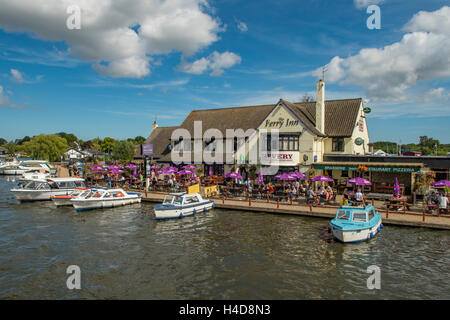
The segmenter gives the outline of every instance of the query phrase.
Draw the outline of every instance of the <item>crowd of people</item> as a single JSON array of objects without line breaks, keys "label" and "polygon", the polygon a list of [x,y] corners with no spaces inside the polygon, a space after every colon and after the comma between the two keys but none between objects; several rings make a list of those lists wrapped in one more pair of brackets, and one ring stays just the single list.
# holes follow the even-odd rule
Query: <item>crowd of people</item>
[{"label": "crowd of people", "polygon": [[446,212],[448,209],[448,202],[449,204],[448,194],[445,193],[444,190],[441,190],[437,192],[433,191],[426,197],[425,201],[429,209],[435,212],[437,210],[433,210],[438,207],[441,211],[445,210]]}]

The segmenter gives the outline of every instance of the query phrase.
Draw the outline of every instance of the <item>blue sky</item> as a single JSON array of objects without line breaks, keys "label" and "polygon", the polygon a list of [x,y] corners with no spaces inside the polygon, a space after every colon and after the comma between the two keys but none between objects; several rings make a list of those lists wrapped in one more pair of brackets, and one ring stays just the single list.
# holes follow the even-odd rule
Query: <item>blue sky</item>
[{"label": "blue sky", "polygon": [[[319,68],[328,64],[326,76],[326,99],[364,98],[373,112],[367,116],[371,142],[383,140],[417,143],[420,135],[432,136],[444,143],[450,143],[447,126],[450,120],[449,96],[450,80],[450,8],[446,7],[447,1],[387,0],[357,0],[251,1],[225,0],[215,1],[187,0],[169,0],[164,7],[155,1],[138,8],[140,1],[128,2],[117,0],[113,6],[106,0],[98,1],[96,6],[81,1],[46,0],[24,1],[0,0],[0,136],[8,140],[44,133],[69,132],[83,139],[108,136],[118,139],[149,135],[155,115],[160,126],[180,124],[191,110],[275,103],[281,98],[296,102],[306,93],[314,95]],[[81,7],[81,30],[68,30],[65,24],[69,15],[65,10],[73,2]],[[368,30],[366,6],[375,3],[381,10],[381,29]],[[55,5],[51,13],[43,8],[45,3]]]}]

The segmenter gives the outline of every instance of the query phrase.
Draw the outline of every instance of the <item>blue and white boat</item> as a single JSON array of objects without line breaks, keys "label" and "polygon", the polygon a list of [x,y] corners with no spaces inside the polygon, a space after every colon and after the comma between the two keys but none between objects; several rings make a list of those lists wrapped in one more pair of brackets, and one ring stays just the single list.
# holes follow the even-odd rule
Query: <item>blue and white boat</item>
[{"label": "blue and white boat", "polygon": [[211,200],[201,198],[203,197],[198,193],[194,193],[190,194],[184,193],[173,193],[165,196],[163,203],[155,206],[154,209],[155,219],[169,219],[180,218],[209,210],[214,208],[214,202]]},{"label": "blue and white boat", "polygon": [[383,227],[381,214],[377,213],[375,209],[372,205],[360,206],[353,206],[349,205],[339,207],[336,214],[335,218],[331,220],[330,225],[331,231],[334,237],[340,241],[346,243],[364,241],[373,238]]}]

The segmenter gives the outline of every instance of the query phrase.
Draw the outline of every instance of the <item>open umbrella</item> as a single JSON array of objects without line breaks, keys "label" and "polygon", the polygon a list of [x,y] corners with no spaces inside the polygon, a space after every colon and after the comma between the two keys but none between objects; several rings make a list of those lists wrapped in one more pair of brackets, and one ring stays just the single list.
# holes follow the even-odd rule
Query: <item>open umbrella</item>
[{"label": "open umbrella", "polygon": [[372,185],[372,183],[366,179],[358,177],[354,178],[352,178],[348,180],[347,181],[348,184],[354,184],[360,186],[367,186]]},{"label": "open umbrella", "polygon": [[431,184],[432,187],[441,188],[446,187],[450,188],[450,181],[446,180],[441,180],[436,182],[435,182]]},{"label": "open umbrella", "polygon": [[192,169],[196,169],[197,167],[194,165],[186,165],[182,167],[184,168],[182,169],[188,169],[188,170]]},{"label": "open umbrella", "polygon": [[327,176],[319,175],[321,176],[317,176],[310,179],[312,181],[318,181],[331,182],[335,181],[333,179]]},{"label": "open umbrella", "polygon": [[305,179],[306,177],[307,176],[299,171],[295,171],[295,172],[290,173],[290,175],[298,179]]},{"label": "open umbrella", "polygon": [[165,172],[162,170],[158,170],[160,171],[156,171],[156,174],[162,174]]},{"label": "open umbrella", "polygon": [[182,170],[177,173],[180,175],[191,175],[193,172],[194,171],[186,170]]},{"label": "open umbrella", "polygon": [[128,165],[124,167],[127,169],[133,169],[137,168],[137,166],[133,164],[128,164]]},{"label": "open umbrella", "polygon": [[296,180],[297,178],[289,174],[285,173],[280,175],[279,176],[279,177],[275,179],[289,181]]},{"label": "open umbrella", "polygon": [[399,185],[397,177],[395,179],[394,191],[394,195],[399,195],[401,194],[401,190]]},{"label": "open umbrella", "polygon": [[111,165],[107,167],[109,170],[116,170],[122,168],[120,166],[116,165]]},{"label": "open umbrella", "polygon": [[95,171],[104,171],[105,169],[103,167],[99,166],[93,166],[95,167],[91,167],[90,170]]},{"label": "open umbrella", "polygon": [[152,164],[151,169],[160,169],[161,167],[157,165],[153,165]]},{"label": "open umbrella", "polygon": [[116,174],[120,173],[124,173],[124,171],[119,169],[113,169],[115,170],[111,170],[110,172]]},{"label": "open umbrella", "polygon": [[242,179],[243,177],[239,174],[235,172],[232,172],[225,174],[226,179],[227,178],[238,179]]},{"label": "open umbrella", "polygon": [[162,170],[164,174],[170,174],[178,172],[178,169],[174,167],[168,167]]},{"label": "open umbrella", "polygon": [[213,176],[213,167],[211,166],[209,166],[209,176]]}]

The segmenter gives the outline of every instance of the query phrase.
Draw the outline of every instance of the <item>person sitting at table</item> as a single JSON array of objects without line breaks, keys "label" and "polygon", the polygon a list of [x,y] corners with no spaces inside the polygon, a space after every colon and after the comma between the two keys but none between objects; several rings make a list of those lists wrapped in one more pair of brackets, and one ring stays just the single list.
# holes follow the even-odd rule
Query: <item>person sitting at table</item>
[{"label": "person sitting at table", "polygon": [[356,193],[355,196],[355,202],[359,203],[363,203],[364,201],[364,197],[363,193],[362,193],[360,188],[359,188]]},{"label": "person sitting at table", "polygon": [[307,187],[306,193],[307,203],[314,203],[315,201],[315,195],[313,191],[310,187]]},{"label": "person sitting at table", "polygon": [[446,211],[448,206],[448,198],[444,193],[443,191],[440,191],[438,199],[439,203],[439,208],[442,212],[442,210]]},{"label": "person sitting at table", "polygon": [[317,192],[317,194],[319,202],[323,202],[326,201],[326,192],[322,186],[320,186]]},{"label": "person sitting at table", "polygon": [[332,187],[328,185],[326,188],[327,194],[327,201],[333,200],[334,198],[334,193],[332,188],[330,188]]},{"label": "person sitting at table", "polygon": [[344,202],[345,200],[350,201],[350,195],[347,188],[345,188],[344,191],[343,195],[344,199]]}]

